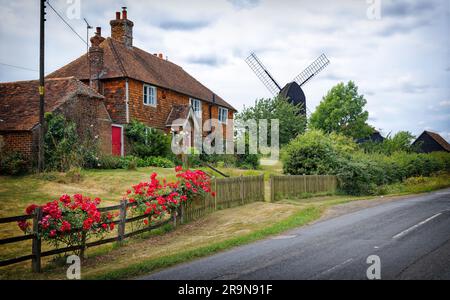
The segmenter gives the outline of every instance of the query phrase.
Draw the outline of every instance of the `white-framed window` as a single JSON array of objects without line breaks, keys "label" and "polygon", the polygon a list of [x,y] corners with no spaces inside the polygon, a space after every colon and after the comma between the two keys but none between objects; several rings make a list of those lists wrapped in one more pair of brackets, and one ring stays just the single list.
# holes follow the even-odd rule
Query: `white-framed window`
[{"label": "white-framed window", "polygon": [[157,105],[157,91],[156,87],[149,85],[144,84],[143,89],[143,101],[144,105],[146,105],[156,107]]},{"label": "white-framed window", "polygon": [[228,117],[228,109],[220,107],[219,106],[218,117],[220,123],[224,123],[226,124]]},{"label": "white-framed window", "polygon": [[192,98],[190,99],[192,108],[195,114],[198,118],[201,118],[202,116],[202,105],[201,101],[197,99],[192,99]]}]

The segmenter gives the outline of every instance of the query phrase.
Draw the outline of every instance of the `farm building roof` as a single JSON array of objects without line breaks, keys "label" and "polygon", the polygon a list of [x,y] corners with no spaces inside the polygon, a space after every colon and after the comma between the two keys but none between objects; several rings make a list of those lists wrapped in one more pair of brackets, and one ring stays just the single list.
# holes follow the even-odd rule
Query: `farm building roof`
[{"label": "farm building roof", "polygon": [[[39,80],[23,81],[4,83],[0,83],[0,131],[25,131],[30,130],[39,123],[39,102],[40,98],[38,89],[39,85]],[[67,78],[60,78],[46,79],[45,84],[45,112],[52,112],[69,99],[76,95],[83,95],[91,97],[103,99],[104,97],[80,81],[71,76]]]}]

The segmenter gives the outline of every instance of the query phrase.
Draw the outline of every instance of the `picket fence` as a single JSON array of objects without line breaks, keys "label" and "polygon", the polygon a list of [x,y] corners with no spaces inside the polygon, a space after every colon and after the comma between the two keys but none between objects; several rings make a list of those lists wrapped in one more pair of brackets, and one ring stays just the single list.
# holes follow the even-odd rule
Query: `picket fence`
[{"label": "picket fence", "polygon": [[306,194],[329,193],[335,193],[338,185],[337,178],[336,176],[326,175],[290,175],[286,176],[270,176],[270,201],[273,202],[285,198],[292,198],[301,196]]}]

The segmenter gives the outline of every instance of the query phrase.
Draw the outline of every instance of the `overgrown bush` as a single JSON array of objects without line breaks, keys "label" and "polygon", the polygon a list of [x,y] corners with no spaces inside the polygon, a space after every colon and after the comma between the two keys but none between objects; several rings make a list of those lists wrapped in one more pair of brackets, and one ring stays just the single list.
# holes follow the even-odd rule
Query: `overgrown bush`
[{"label": "overgrown bush", "polygon": [[83,133],[83,139],[78,134],[76,124],[72,121],[66,119],[63,114],[46,113],[45,116],[47,127],[44,138],[44,145],[45,165],[47,170],[51,171],[55,170],[64,172],[74,167],[82,167],[91,168],[98,164],[98,143],[92,132],[87,131]]},{"label": "overgrown bush", "polygon": [[23,154],[19,152],[11,152],[7,153],[1,153],[0,164],[0,175],[20,175],[25,173],[29,170],[30,166],[29,161],[25,158]]},{"label": "overgrown bush", "polygon": [[125,127],[125,133],[129,143],[130,143],[130,154],[142,158],[150,157],[153,156],[168,157],[172,155],[171,148],[171,137],[163,132],[163,131],[148,127],[144,123],[134,120],[133,120]]},{"label": "overgrown bush", "polygon": [[362,195],[382,193],[382,187],[386,185],[401,182],[410,177],[430,176],[439,171],[450,172],[450,153],[441,153],[421,154],[405,152],[396,152],[391,155],[387,155],[380,153],[374,153],[368,154],[361,151],[357,151],[350,141],[334,134],[325,134],[320,131],[311,130],[290,142],[283,150],[282,158],[284,163],[284,173],[293,175],[310,174],[332,174],[337,175],[340,183],[340,189],[347,194]]},{"label": "overgrown bush", "polygon": [[334,145],[332,140],[329,135],[325,134],[321,131],[317,130],[309,130],[304,134],[298,136],[287,145],[283,150],[282,156],[283,164],[283,170],[285,174],[299,175],[306,174],[334,174],[338,163],[338,151]]}]

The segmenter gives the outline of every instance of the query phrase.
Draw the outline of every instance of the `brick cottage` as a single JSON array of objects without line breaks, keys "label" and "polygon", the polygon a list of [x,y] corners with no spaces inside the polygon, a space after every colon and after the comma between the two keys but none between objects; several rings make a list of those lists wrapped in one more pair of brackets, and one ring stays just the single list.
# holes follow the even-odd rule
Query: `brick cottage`
[{"label": "brick cottage", "polygon": [[[133,22],[127,18],[126,8],[121,12],[116,12],[115,19],[111,21],[111,37],[102,37],[101,28],[97,27],[95,36],[90,39],[89,55],[84,55],[52,73],[46,77],[46,86],[56,82],[74,82],[84,85],[83,89],[92,98],[102,102],[107,112],[107,117],[97,109],[99,113],[94,119],[111,122],[106,130],[104,121],[97,130],[101,140],[101,148],[104,153],[111,153],[115,155],[125,155],[127,151],[126,140],[124,136],[124,126],[132,120],[138,120],[151,127],[170,133],[173,120],[184,119],[186,123],[203,125],[206,120],[217,119],[224,131],[228,119],[232,119],[236,110],[228,103],[198,81],[179,66],[165,59],[162,54],[151,54],[133,46]],[[10,118],[20,119],[23,111],[33,116],[33,121],[38,119],[38,106],[30,106],[19,111],[15,111],[9,106],[4,105],[6,97],[20,106],[27,106],[27,100],[21,97],[11,100],[11,96],[5,97],[3,91],[0,95],[0,121],[0,133],[6,148],[30,153],[35,150],[27,146],[16,146],[16,144],[28,144],[29,137],[25,138],[18,135],[12,139],[11,132],[26,132],[27,136],[33,136],[30,126],[21,129],[20,122],[8,124]],[[58,97],[53,100],[47,91],[46,111],[52,111],[51,101],[58,101]],[[14,84],[26,85],[26,82],[3,84],[5,89]],[[38,97],[37,85],[32,90],[33,97]],[[22,139],[22,142],[10,143],[14,139]],[[88,114],[92,115],[92,111],[87,108]],[[78,121],[85,124],[86,120],[78,120]],[[204,137],[208,132],[203,132]],[[31,86],[33,82],[27,82]]]},{"label": "brick cottage", "polygon": [[[106,153],[111,153],[111,120],[104,104],[104,97],[74,77],[67,78],[47,79],[45,83],[46,93],[46,112],[62,113],[68,119],[76,123],[79,136],[86,136],[97,137],[100,141],[100,149]],[[28,159],[36,159],[36,154],[38,150],[39,118],[39,96],[38,92],[39,80],[4,83],[0,83],[0,145],[4,153],[15,151],[20,152]]]}]

